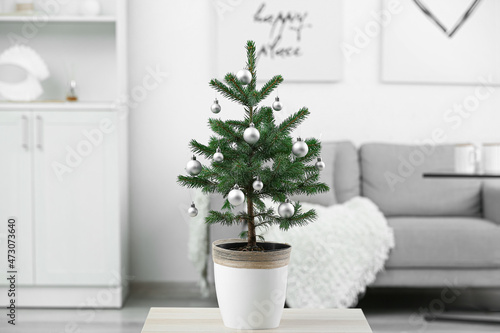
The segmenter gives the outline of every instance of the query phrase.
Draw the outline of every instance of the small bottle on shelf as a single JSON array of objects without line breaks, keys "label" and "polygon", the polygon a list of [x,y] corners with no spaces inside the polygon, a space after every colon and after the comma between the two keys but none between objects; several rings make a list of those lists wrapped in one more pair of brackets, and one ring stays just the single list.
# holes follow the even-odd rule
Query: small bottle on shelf
[{"label": "small bottle on shelf", "polygon": [[70,83],[70,88],[66,98],[68,102],[76,102],[78,101],[78,97],[76,93],[76,82],[75,80],[71,80]]}]

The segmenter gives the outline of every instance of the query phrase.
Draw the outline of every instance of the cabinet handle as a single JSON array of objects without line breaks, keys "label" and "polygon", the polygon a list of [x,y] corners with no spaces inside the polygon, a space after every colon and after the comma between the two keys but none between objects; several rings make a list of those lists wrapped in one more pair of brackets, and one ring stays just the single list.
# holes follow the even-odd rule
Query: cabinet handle
[{"label": "cabinet handle", "polygon": [[43,131],[42,133],[43,127],[43,119],[40,115],[36,116],[37,124],[37,148],[41,150],[43,149]]},{"label": "cabinet handle", "polygon": [[22,127],[22,132],[23,130],[22,137],[22,148],[23,148],[28,151],[29,149],[29,120],[27,116],[23,114],[22,119],[23,124]]}]

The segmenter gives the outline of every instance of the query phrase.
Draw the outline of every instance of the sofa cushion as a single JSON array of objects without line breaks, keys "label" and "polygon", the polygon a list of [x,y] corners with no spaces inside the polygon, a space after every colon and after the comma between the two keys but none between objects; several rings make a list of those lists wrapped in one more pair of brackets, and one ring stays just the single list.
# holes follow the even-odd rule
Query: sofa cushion
[{"label": "sofa cushion", "polygon": [[322,147],[321,156],[327,167],[320,173],[320,181],[324,182],[330,187],[331,191],[313,196],[294,196],[291,200],[298,201],[302,201],[328,206],[338,203],[346,202],[352,198],[360,195],[360,170],[358,153],[356,148],[353,143],[346,141],[340,142],[330,142],[322,143]]},{"label": "sofa cushion", "polygon": [[333,186],[338,203],[343,203],[355,197],[360,195],[360,183],[361,179],[359,159],[358,151],[352,142],[346,141],[334,142],[325,143],[323,150],[326,151],[331,151],[335,154],[334,175],[334,181]]},{"label": "sofa cushion", "polygon": [[438,217],[394,217],[388,219],[388,223],[394,229],[396,246],[392,251],[386,264],[386,268],[500,268],[500,226],[490,221],[478,218]]},{"label": "sofa cushion", "polygon": [[481,216],[481,181],[472,179],[455,179],[423,178],[422,174],[426,171],[445,169],[454,169],[454,145],[441,145],[432,147],[411,145],[379,144],[365,144],[360,149],[362,176],[362,194],[374,201],[387,216]]}]

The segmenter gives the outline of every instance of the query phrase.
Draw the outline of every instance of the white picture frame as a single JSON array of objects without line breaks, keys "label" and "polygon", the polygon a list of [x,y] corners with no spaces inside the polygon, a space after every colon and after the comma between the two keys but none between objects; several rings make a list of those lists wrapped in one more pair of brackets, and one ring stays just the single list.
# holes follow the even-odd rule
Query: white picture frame
[{"label": "white picture frame", "polygon": [[236,73],[240,69],[244,67],[245,63],[241,61],[244,54],[244,46],[247,40],[252,40],[256,42],[258,58],[258,80],[268,79],[277,74],[281,74],[287,82],[333,82],[342,80],[342,54],[340,48],[342,23],[341,0],[244,0],[235,2],[234,6],[217,7],[217,74],[220,78],[228,72]]},{"label": "white picture frame", "polygon": [[[382,42],[382,61],[381,80],[385,83],[461,84],[466,85],[482,84],[495,85],[500,84],[500,29],[500,1],[494,0],[480,0],[476,8],[471,8],[475,0],[398,0],[402,8],[383,29]],[[388,8],[390,2],[396,0],[382,0],[382,10]],[[462,23],[463,17],[467,16]],[[426,15],[425,10],[429,11]]]}]

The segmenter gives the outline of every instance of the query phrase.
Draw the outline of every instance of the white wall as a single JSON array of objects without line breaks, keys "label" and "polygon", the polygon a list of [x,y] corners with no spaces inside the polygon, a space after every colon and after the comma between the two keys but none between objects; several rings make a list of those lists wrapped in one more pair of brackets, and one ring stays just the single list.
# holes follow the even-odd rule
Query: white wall
[{"label": "white wall", "polygon": [[[206,140],[209,134],[206,124],[211,114],[209,110],[214,94],[207,85],[213,74],[215,44],[214,29],[217,19],[213,3],[238,3],[238,1],[178,0],[155,1],[151,0],[130,0],[130,44],[129,48],[131,89],[142,84],[148,66],[154,68],[158,66],[168,72],[168,77],[132,110],[130,119],[131,225],[131,273],[140,281],[195,280],[195,273],[187,259],[187,224],[181,212],[190,202],[188,191],[176,185],[176,176],[182,172],[189,155],[186,145],[191,138]],[[334,84],[283,84],[280,88],[280,98],[291,112],[306,104],[312,112],[310,120],[303,125],[300,131],[303,136],[322,136],[323,140],[350,139],[358,144],[371,141],[414,142],[430,138],[435,128],[443,128],[448,142],[483,141],[500,141],[497,128],[500,123],[500,87],[455,129],[444,118],[445,111],[474,94],[475,86],[413,85],[397,85],[381,84],[379,79],[380,61],[380,41],[375,39],[345,66],[344,81]],[[380,8],[379,0],[344,1],[344,41],[352,43],[357,28],[362,29],[372,17],[371,12]],[[236,117],[240,111],[224,100],[222,116],[230,115]],[[242,63],[245,55],[241,51]]]}]

